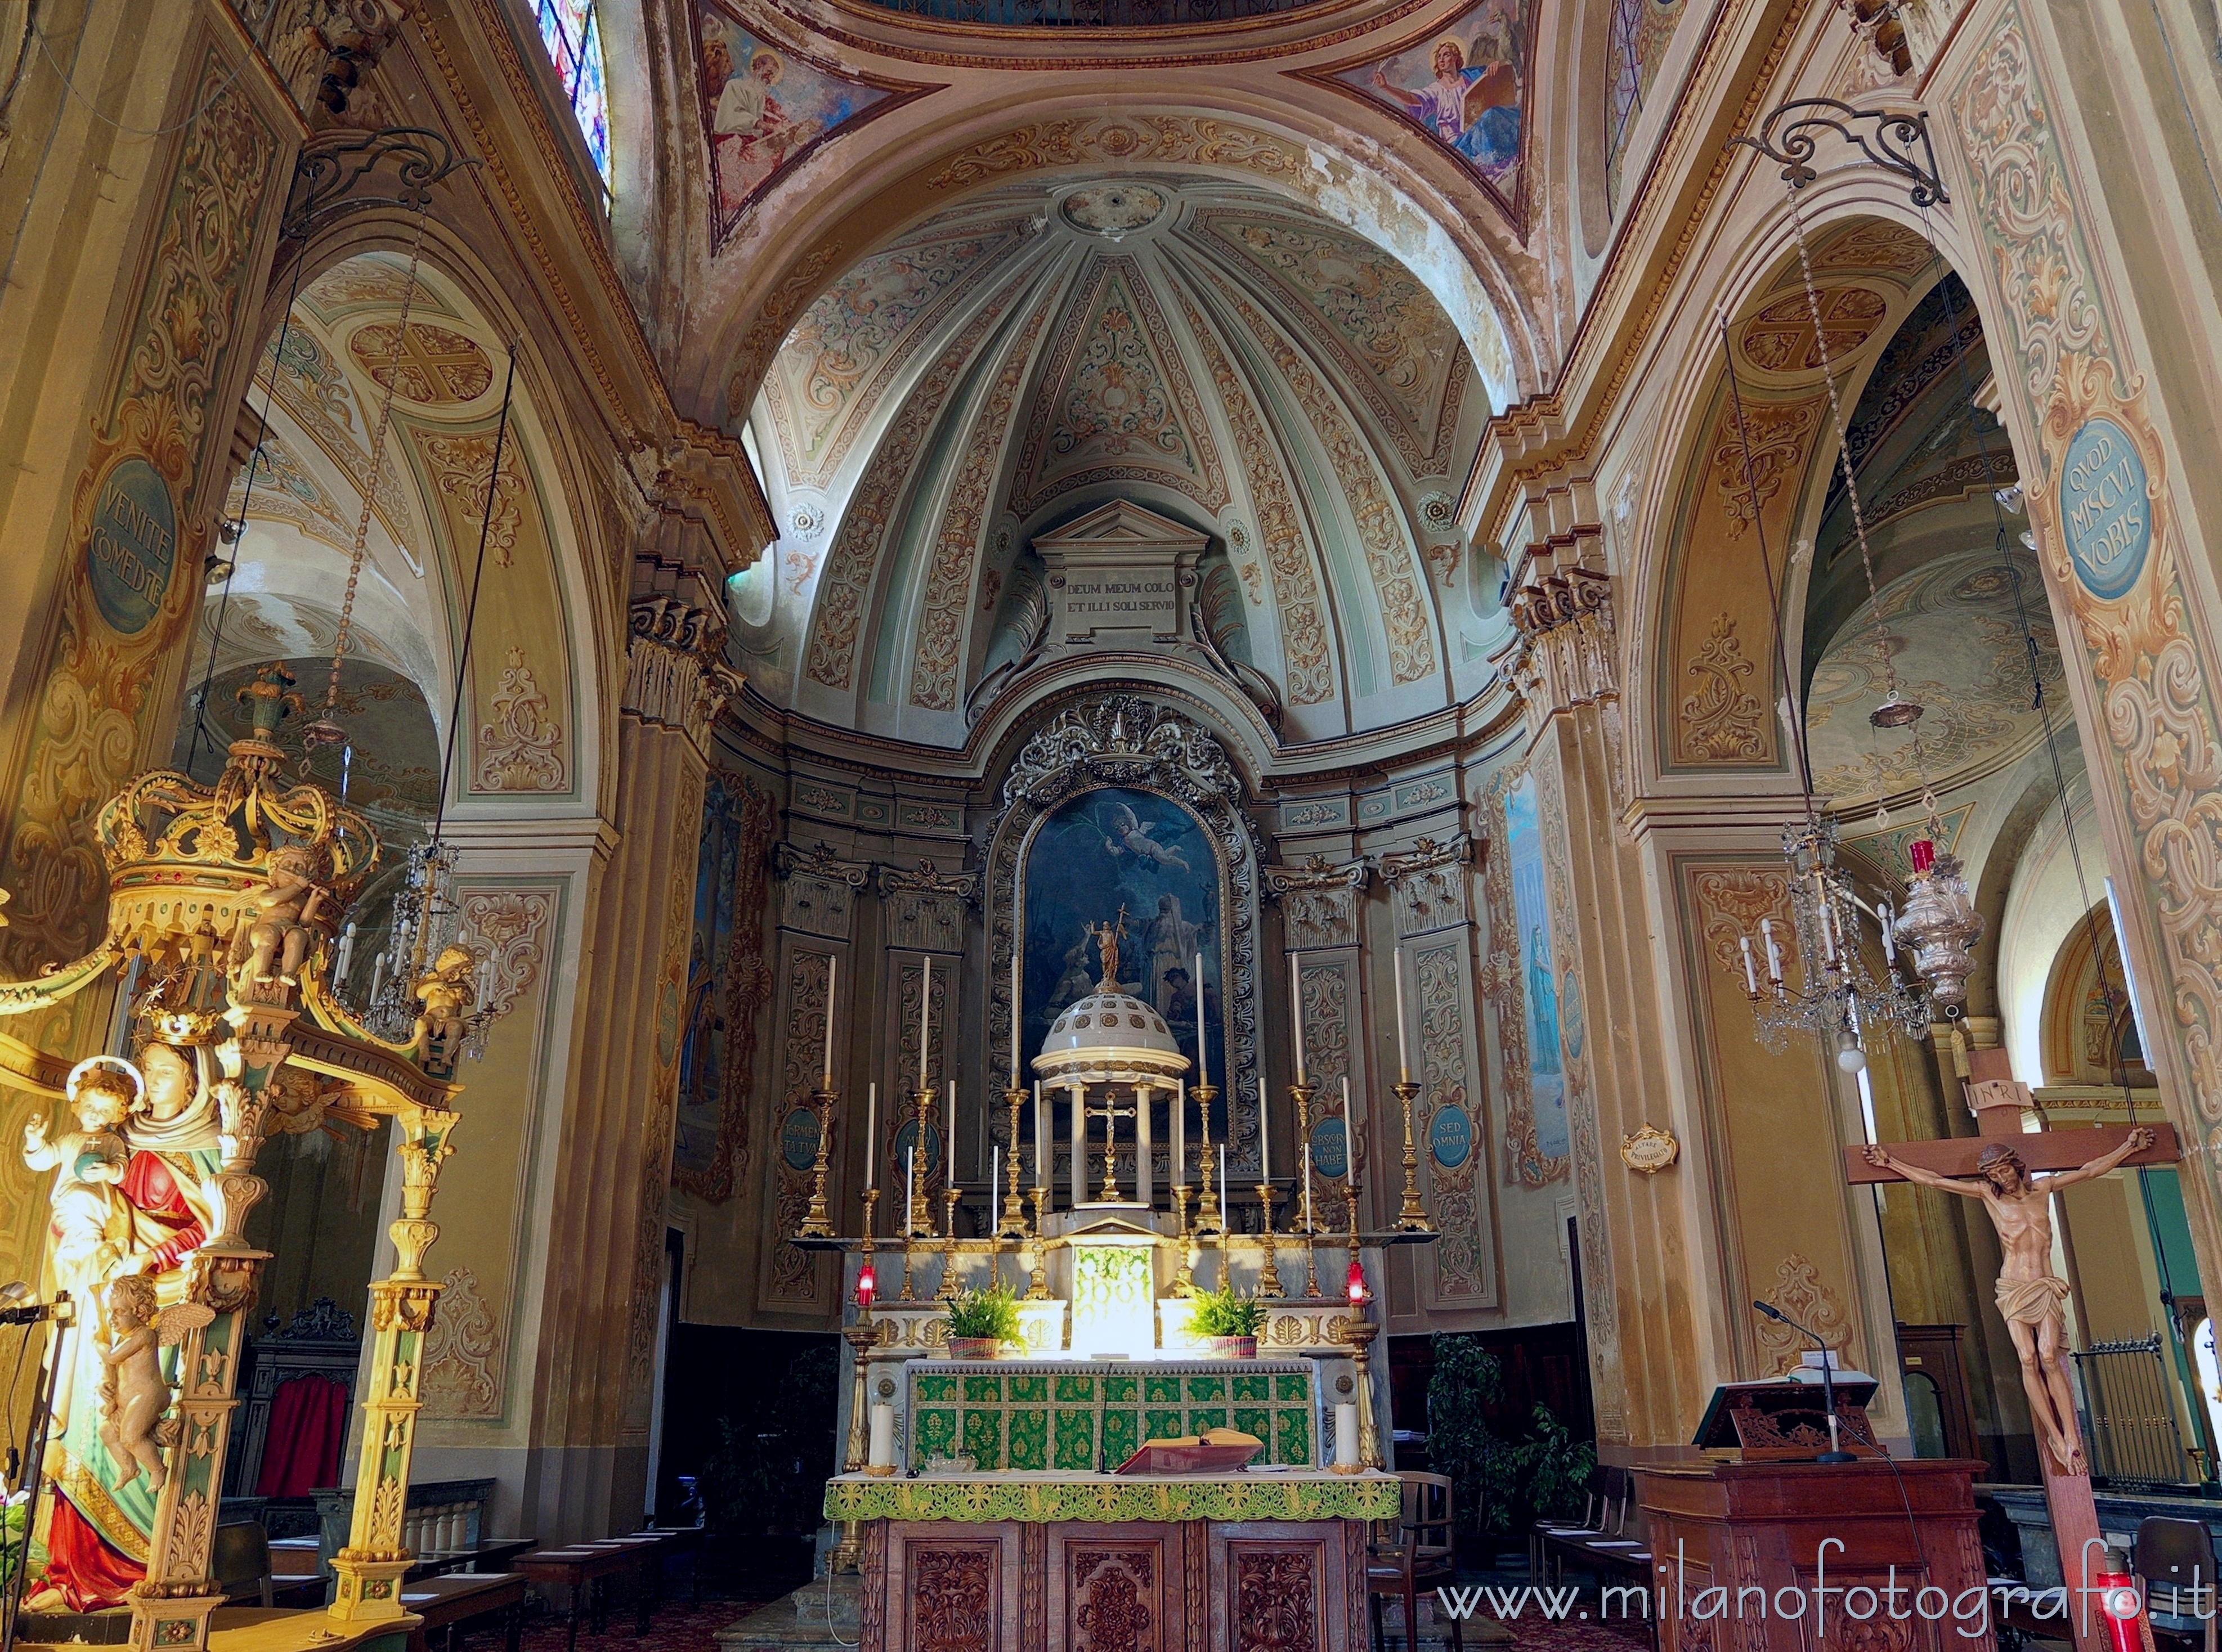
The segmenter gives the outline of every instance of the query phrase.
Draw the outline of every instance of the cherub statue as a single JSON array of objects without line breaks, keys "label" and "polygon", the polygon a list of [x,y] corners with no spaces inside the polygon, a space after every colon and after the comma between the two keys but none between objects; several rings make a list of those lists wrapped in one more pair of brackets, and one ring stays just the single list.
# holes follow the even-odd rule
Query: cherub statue
[{"label": "cherub statue", "polygon": [[118,1489],[145,1474],[149,1491],[160,1492],[168,1477],[161,1448],[175,1443],[176,1424],[163,1422],[173,1399],[173,1389],[160,1369],[160,1348],[179,1342],[188,1330],[212,1322],[214,1311],[204,1305],[189,1302],[159,1311],[154,1283],[145,1274],[131,1273],[116,1278],[108,1287],[104,1298],[107,1346],[99,1350],[105,1369],[101,1388],[102,1415],[100,1438],[121,1471],[116,1484]]},{"label": "cherub statue", "polygon": [[333,901],[332,892],[316,882],[317,858],[311,850],[299,845],[288,845],[270,852],[265,890],[256,898],[260,916],[247,930],[250,950],[242,971],[243,978],[267,984],[274,978],[289,986],[296,985],[311,944],[320,932],[319,920],[323,909]]},{"label": "cherub statue", "polygon": [[31,1170],[56,1169],[57,1174],[49,1195],[53,1263],[58,1286],[82,1298],[120,1261],[121,1251],[110,1235],[116,1188],[124,1177],[131,1152],[120,1128],[144,1095],[144,1082],[133,1065],[116,1056],[95,1055],[76,1065],[66,1079],[66,1095],[78,1127],[50,1140],[47,1119],[34,1117],[25,1126],[23,1159]]},{"label": "cherub statue", "polygon": [[422,1007],[417,1018],[411,1053],[420,1060],[432,1053],[449,1054],[467,1034],[467,1017],[476,998],[472,974],[477,961],[471,949],[460,944],[449,944],[436,957],[430,970],[418,979],[414,991]]}]

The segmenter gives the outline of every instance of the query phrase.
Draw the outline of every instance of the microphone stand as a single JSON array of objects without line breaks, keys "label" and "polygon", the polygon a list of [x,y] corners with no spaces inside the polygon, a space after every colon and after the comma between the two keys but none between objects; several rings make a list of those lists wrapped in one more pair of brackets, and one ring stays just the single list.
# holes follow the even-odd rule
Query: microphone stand
[{"label": "microphone stand", "polygon": [[1833,1374],[1833,1354],[1824,1341],[1815,1332],[1795,1321],[1771,1304],[1755,1299],[1752,1305],[1757,1311],[1811,1338],[1822,1354],[1825,1408],[1830,1448],[1815,1457],[1815,1462],[1833,1464],[1851,1463],[1858,1459],[1841,1449],[1838,1417],[1835,1403]]},{"label": "microphone stand", "polygon": [[0,1315],[4,1323],[27,1325],[43,1321],[52,1324],[45,1351],[44,1395],[35,1394],[35,1415],[29,1442],[29,1456],[24,1466],[27,1518],[23,1547],[15,1560],[0,1599],[0,1652],[15,1652],[28,1568],[30,1539],[37,1517],[38,1500],[62,1363],[62,1344],[74,1318],[67,1292],[59,1292],[52,1302],[5,1309]]}]

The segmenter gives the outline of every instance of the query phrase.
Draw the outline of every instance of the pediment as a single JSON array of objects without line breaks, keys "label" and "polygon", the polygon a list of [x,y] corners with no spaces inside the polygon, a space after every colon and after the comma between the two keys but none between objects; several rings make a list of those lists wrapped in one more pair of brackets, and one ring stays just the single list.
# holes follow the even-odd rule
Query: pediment
[{"label": "pediment", "polygon": [[1109,547],[1190,551],[1200,554],[1208,546],[1209,535],[1125,499],[1114,500],[1093,510],[1054,531],[1037,535],[1033,541],[1038,551],[1082,549],[1098,550]]}]

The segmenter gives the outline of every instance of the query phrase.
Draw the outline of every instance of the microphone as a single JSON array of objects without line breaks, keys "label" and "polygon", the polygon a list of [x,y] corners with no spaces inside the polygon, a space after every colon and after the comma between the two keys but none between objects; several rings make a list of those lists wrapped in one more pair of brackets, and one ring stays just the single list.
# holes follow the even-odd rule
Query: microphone
[{"label": "microphone", "polygon": [[1834,1355],[1820,1335],[1798,1323],[1769,1302],[1754,1299],[1751,1305],[1760,1314],[1792,1329],[1811,1339],[1822,1353],[1825,1410],[1830,1437],[1830,1449],[1816,1456],[1815,1462],[1834,1464],[1855,1462],[1855,1456],[1842,1449],[1833,1383]]}]

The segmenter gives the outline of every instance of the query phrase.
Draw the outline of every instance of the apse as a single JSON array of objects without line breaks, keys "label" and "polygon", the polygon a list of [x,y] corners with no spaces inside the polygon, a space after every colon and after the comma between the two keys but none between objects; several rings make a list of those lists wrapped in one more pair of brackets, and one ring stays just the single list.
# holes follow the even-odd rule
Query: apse
[{"label": "apse", "polygon": [[[747,422],[781,536],[761,571],[738,583],[731,604],[738,649],[756,692],[818,720],[936,747],[962,748],[986,708],[1076,645],[1058,604],[1060,534],[1196,541],[1179,568],[1180,615],[1101,641],[1233,689],[1286,742],[1391,725],[1472,696],[1493,676],[1486,656],[1505,639],[1495,573],[1465,550],[1454,504],[1489,399],[1459,330],[1413,272],[1376,246],[1288,198],[1191,177],[1139,173],[996,188],[922,221],[852,266],[802,315],[781,347]],[[1095,519],[1114,506],[1131,514],[1115,530]]]}]

